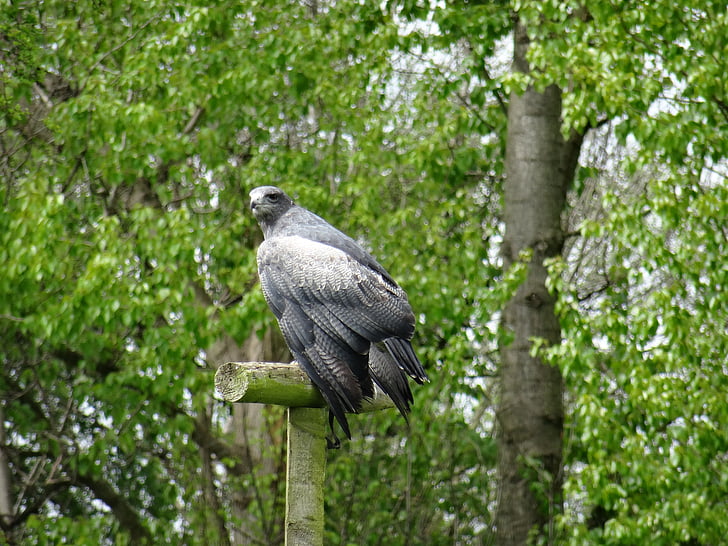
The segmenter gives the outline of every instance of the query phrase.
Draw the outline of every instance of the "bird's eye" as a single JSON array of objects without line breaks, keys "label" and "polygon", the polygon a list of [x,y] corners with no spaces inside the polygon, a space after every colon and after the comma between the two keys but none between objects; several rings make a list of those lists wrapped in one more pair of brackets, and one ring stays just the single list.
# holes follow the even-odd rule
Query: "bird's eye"
[{"label": "bird's eye", "polygon": [[280,194],[271,194],[267,196],[269,200],[274,203],[278,201],[280,196],[278,195]]}]

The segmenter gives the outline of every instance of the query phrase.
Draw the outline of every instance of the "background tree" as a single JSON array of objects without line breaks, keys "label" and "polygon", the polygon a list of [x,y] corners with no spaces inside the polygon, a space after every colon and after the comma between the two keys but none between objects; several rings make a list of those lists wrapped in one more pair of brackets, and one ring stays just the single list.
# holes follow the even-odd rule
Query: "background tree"
[{"label": "background tree", "polygon": [[[409,433],[394,413],[356,418],[354,441],[329,457],[327,531],[331,542],[448,544],[539,541],[575,543],[719,543],[726,530],[726,315],[720,304],[728,273],[725,266],[726,169],[725,8],[719,2],[589,3],[500,2],[429,5],[407,2],[367,5],[346,1],[284,4],[168,2],[13,2],[0,14],[0,167],[3,172],[1,311],[0,523],[6,543],[269,543],[281,536],[281,411],[231,409],[212,398],[212,372],[221,360],[285,356],[255,280],[254,249],[260,236],[247,210],[247,190],[260,184],[278,184],[339,227],[364,241],[408,291],[419,319],[416,345],[434,381],[419,390]],[[548,377],[548,382],[513,381],[524,374]],[[496,473],[495,425],[502,456]],[[561,435],[562,376],[565,402]]]},{"label": "background tree", "polygon": [[[254,249],[259,234],[247,212],[247,191],[256,184],[280,184],[351,233],[368,234],[367,225],[382,220],[368,240],[377,253],[408,272],[415,293],[431,298],[432,334],[442,345],[428,350],[439,359],[452,351],[443,345],[471,319],[466,304],[451,314],[452,298],[461,288],[439,282],[450,271],[442,261],[446,231],[456,237],[483,237],[478,225],[462,225],[458,218],[476,217],[483,203],[473,202],[452,217],[458,185],[472,185],[479,155],[472,142],[462,142],[455,127],[443,132],[431,120],[410,137],[416,115],[386,79],[393,73],[386,53],[399,39],[395,22],[377,9],[341,3],[336,10],[296,4],[266,8],[243,4],[208,7],[191,4],[49,4],[17,3],[3,13],[3,187],[2,246],[8,265],[3,274],[3,393],[8,510],[2,522],[6,540],[31,544],[65,540],[77,543],[134,542],[268,543],[280,534],[282,449],[279,411],[248,418],[244,429],[212,397],[212,371],[219,360],[262,354],[254,346],[261,335],[270,359],[281,356],[268,332],[272,323],[255,283]],[[384,518],[401,537],[458,534],[462,525],[439,515],[441,502],[454,514],[463,484],[440,464],[437,482],[428,481],[427,452],[409,447],[414,475],[404,472],[395,483],[411,500],[401,504],[397,493],[387,492],[366,523],[367,534]],[[367,427],[384,438],[358,446],[372,463],[364,474],[375,475],[384,460],[374,455],[389,444],[391,461],[402,459],[402,424],[387,416]],[[450,450],[464,475],[490,456],[491,439],[474,433],[467,448]],[[430,446],[449,430],[470,430],[445,394],[437,414],[451,415],[420,441]],[[484,477],[469,486],[468,525],[473,527],[488,489]],[[453,151],[458,162],[447,196],[426,172],[434,167],[442,174],[453,161]],[[412,225],[422,228],[418,217],[430,219],[432,231],[419,229],[400,246],[391,240]],[[474,270],[474,255],[449,251],[453,267]],[[342,533],[359,537],[352,517],[335,523]],[[440,379],[440,387],[454,393],[460,373]],[[436,243],[442,247],[437,253],[410,252]],[[453,345],[458,354],[474,353],[464,341]],[[266,434],[258,436],[249,424],[255,420]],[[411,151],[420,165],[401,161]],[[359,513],[358,497],[346,509]],[[443,496],[442,483],[451,483],[453,490]],[[411,521],[432,522],[410,530]],[[429,267],[441,277],[421,275]]]},{"label": "background tree", "polygon": [[[726,453],[726,414],[718,401],[725,388],[725,313],[718,311],[715,288],[725,286],[725,227],[716,221],[726,213],[726,90],[717,87],[717,74],[725,68],[724,56],[718,55],[719,27],[728,15],[722,4],[685,2],[678,5],[660,2],[643,20],[638,4],[624,3],[615,11],[599,4],[590,5],[585,17],[573,19],[573,31],[588,39],[575,40],[571,32],[545,46],[536,56],[549,59],[551,69],[573,74],[573,89],[565,116],[573,125],[611,117],[617,140],[628,147],[620,169],[612,162],[590,164],[598,178],[581,187],[594,197],[604,196],[603,207],[592,207],[583,226],[584,242],[596,251],[571,279],[590,273],[587,286],[563,291],[564,344],[552,353],[564,372],[572,402],[568,445],[572,460],[565,493],[574,500],[565,517],[566,534],[572,543],[594,542],[620,544],[643,542],[717,544],[726,529],[717,513],[725,510],[725,475],[714,466]],[[608,184],[604,185],[605,173],[617,173]],[[594,55],[593,47],[610,54]],[[630,42],[630,51],[616,46]],[[558,53],[569,50],[568,61]]]}]

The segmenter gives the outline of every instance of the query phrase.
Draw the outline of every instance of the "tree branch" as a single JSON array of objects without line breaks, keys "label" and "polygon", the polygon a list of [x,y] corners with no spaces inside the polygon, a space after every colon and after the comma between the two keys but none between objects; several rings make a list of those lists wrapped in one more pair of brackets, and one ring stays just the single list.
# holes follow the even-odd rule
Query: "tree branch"
[{"label": "tree branch", "polygon": [[76,479],[78,483],[90,489],[95,496],[109,507],[120,524],[129,534],[132,544],[152,544],[152,537],[150,532],[144,524],[141,517],[127,501],[124,497],[115,490],[108,482],[84,473],[79,473]]},{"label": "tree branch", "polygon": [[9,530],[20,526],[32,515],[38,513],[44,504],[54,496],[57,492],[67,488],[71,484],[71,480],[57,480],[46,485],[41,494],[21,513],[12,519],[12,520],[7,526],[3,526],[3,528]]},{"label": "tree branch", "polygon": [[156,14],[142,24],[131,34],[124,40],[106,52],[89,68],[88,73],[92,74],[97,67],[108,57],[121,49],[136,38],[143,30],[160,17],[160,14]]},{"label": "tree branch", "polygon": [[211,433],[209,428],[204,421],[204,416],[200,415],[197,419],[193,419],[184,412],[180,410],[177,414],[183,414],[192,419],[194,425],[194,429],[192,433],[192,439],[198,446],[203,447],[214,453],[218,460],[223,460],[234,461],[233,466],[227,466],[229,472],[234,475],[239,476],[249,475],[252,470],[250,464],[246,464],[239,450],[232,445]]},{"label": "tree branch", "polygon": [[[194,130],[205,110],[204,106],[198,106],[183,130],[182,134],[186,136],[190,134]],[[208,94],[205,98],[206,103],[212,96]]]}]

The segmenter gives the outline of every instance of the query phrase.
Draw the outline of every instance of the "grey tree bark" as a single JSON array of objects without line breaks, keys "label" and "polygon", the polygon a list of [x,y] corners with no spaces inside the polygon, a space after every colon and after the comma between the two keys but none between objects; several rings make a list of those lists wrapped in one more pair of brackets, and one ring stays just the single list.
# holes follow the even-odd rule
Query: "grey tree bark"
[{"label": "grey tree bark", "polygon": [[[230,425],[236,456],[241,458],[242,467],[247,468],[248,475],[254,476],[255,491],[232,488],[230,492],[233,515],[239,523],[233,527],[231,545],[236,546],[250,543],[250,536],[255,534],[247,530],[263,527],[272,533],[274,529],[284,529],[281,514],[268,514],[268,521],[251,521],[250,503],[273,494],[273,491],[265,491],[261,484],[266,483],[265,476],[276,474],[278,461],[271,458],[263,448],[277,439],[282,440],[282,435],[276,439],[268,429],[263,411],[263,404],[234,404]],[[248,338],[242,347],[238,345],[230,338],[220,339],[208,352],[208,358],[218,366],[229,361],[275,361],[290,360],[285,343],[277,330],[271,329],[261,338],[254,333]]]},{"label": "grey tree bark", "polygon": [[12,483],[10,473],[8,456],[5,454],[6,436],[4,422],[4,402],[0,400],[0,524],[3,526],[10,521],[13,515],[12,494]]},{"label": "grey tree bark", "polygon": [[[505,234],[501,252],[506,268],[519,258],[519,253],[526,248],[532,251],[527,278],[504,309],[501,322],[511,338],[501,346],[501,388],[498,408],[499,482],[499,502],[496,517],[496,542],[499,546],[520,545],[529,543],[529,533],[534,533],[552,543],[552,518],[561,508],[563,405],[562,401],[563,387],[559,370],[529,355],[533,337],[542,338],[553,344],[560,342],[560,326],[554,311],[554,299],[545,286],[547,275],[543,260],[561,253],[564,238],[561,221],[567,190],[574,174],[582,138],[578,134],[566,141],[561,134],[561,90],[551,85],[541,93],[530,87],[521,95],[512,94],[509,101],[504,204]],[[513,71],[529,72],[526,54],[529,43],[525,28],[516,24]]]}]

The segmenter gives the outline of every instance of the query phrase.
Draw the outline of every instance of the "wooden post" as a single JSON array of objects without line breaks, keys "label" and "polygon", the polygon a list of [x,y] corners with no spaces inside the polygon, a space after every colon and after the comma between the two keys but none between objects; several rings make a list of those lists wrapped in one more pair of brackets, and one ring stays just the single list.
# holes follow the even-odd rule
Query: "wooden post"
[{"label": "wooden post", "polygon": [[[216,389],[225,401],[239,403],[263,403],[287,406],[288,422],[285,533],[285,546],[323,545],[324,513],[324,500],[323,491],[326,461],[326,405],[319,392],[295,362],[289,364],[279,363],[253,362],[243,363],[231,362],[221,365],[215,376]],[[377,388],[373,399],[364,402],[362,412],[395,407],[391,399]]]},{"label": "wooden post", "polygon": [[323,491],[326,461],[326,410],[319,408],[288,408],[288,425],[286,495],[285,538],[286,546],[323,545],[324,515],[324,495]]}]

